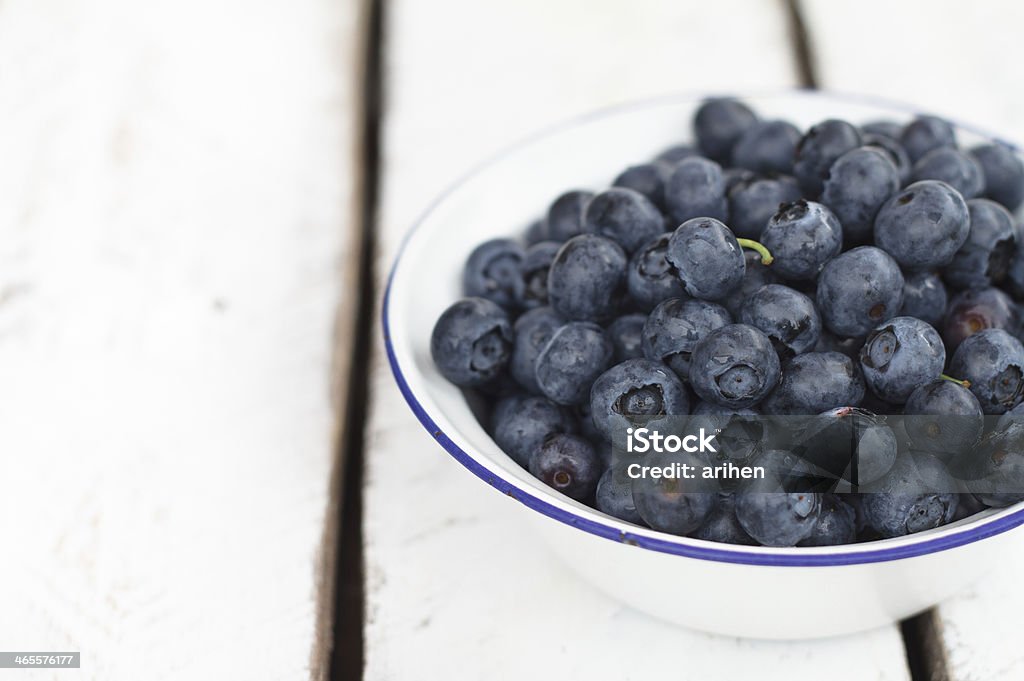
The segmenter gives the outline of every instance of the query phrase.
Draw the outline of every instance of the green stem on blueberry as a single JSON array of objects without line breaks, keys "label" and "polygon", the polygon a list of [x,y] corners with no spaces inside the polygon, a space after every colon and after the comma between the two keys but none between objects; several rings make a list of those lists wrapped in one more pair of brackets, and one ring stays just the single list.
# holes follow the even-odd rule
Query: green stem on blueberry
[{"label": "green stem on blueberry", "polygon": [[963,380],[957,379],[945,374],[940,374],[940,378],[954,383],[959,385],[965,388],[970,388],[970,381],[965,379]]},{"label": "green stem on blueberry", "polygon": [[774,258],[767,248],[760,243],[751,239],[737,238],[737,242],[741,247],[750,249],[755,251],[761,255],[761,261],[763,265],[769,265],[773,262]]}]

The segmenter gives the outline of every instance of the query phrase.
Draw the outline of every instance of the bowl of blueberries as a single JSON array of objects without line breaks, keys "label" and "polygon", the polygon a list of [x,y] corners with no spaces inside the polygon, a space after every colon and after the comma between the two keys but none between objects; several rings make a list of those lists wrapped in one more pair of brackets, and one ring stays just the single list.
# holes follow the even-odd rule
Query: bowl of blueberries
[{"label": "bowl of blueberries", "polygon": [[1024,256],[1017,213],[1024,197],[1024,164],[1016,147],[973,128],[889,102],[812,90],[736,97],[673,96],[610,108],[548,129],[508,149],[468,173],[433,204],[409,234],[391,271],[383,308],[385,347],[397,384],[412,410],[437,443],[479,478],[505,494],[567,565],[610,596],[668,621],[726,635],[787,639],[829,636],[882,626],[929,608],[984,575],[1024,523]]}]

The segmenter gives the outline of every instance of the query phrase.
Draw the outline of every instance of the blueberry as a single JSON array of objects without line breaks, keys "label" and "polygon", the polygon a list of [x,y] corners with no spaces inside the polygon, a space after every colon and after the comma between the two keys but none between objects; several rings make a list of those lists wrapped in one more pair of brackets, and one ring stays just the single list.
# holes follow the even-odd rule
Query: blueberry
[{"label": "blueberry", "polygon": [[915,317],[938,327],[945,315],[948,299],[947,291],[937,273],[925,271],[917,271],[904,275],[904,293],[903,304],[899,314],[903,316]]},{"label": "blueberry", "polygon": [[528,227],[524,237],[528,247],[535,244],[548,239],[546,220],[541,219],[533,221]]},{"label": "blueberry", "polygon": [[839,407],[860,405],[865,393],[865,385],[858,365],[848,356],[835,352],[810,352],[795,357],[785,365],[779,383],[760,405],[764,413],[776,415],[801,415],[818,414]]},{"label": "blueberry", "polygon": [[[723,178],[725,183],[726,195],[728,196],[732,189],[741,183],[747,182],[751,182],[761,176],[754,172],[745,168],[732,167],[723,169]],[[787,177],[785,176],[777,176],[780,177]]]},{"label": "blueberry", "polygon": [[657,421],[657,417],[685,415],[689,413],[689,397],[681,380],[663,363],[640,358],[623,362],[609,369],[594,382],[590,396],[591,413],[595,427],[609,439],[622,434],[637,421],[645,423]]},{"label": "blueberry", "polygon": [[592,192],[581,190],[572,190],[561,195],[552,203],[547,213],[546,224],[547,238],[553,240],[561,242],[583,233],[584,213],[587,204],[593,196]]},{"label": "blueberry", "polygon": [[819,340],[814,349],[815,352],[836,352],[844,355],[852,359],[856,365],[859,360],[859,353],[863,340],[862,338],[850,337],[845,338],[837,336],[827,329],[823,329],[819,337]]},{"label": "blueberry", "polygon": [[980,331],[963,340],[954,353],[948,372],[959,379],[969,381],[971,390],[977,398],[986,414],[1002,414],[1020,404],[1024,393],[1024,348],[1018,340],[1002,329],[991,328]]},{"label": "blueberry", "polygon": [[462,387],[480,387],[498,377],[507,366],[511,354],[512,328],[507,314],[500,306],[485,298],[466,298],[453,304],[440,316],[433,329],[430,345],[432,358],[442,375],[451,382]]},{"label": "blueberry", "polygon": [[794,179],[787,176],[765,177],[753,176],[746,179],[739,179],[728,191],[729,202],[730,226],[736,235],[744,238],[757,239],[770,218],[778,211],[781,205],[797,201],[801,196],[799,188]]},{"label": "blueberry", "polygon": [[661,210],[665,210],[665,188],[670,172],[670,166],[661,162],[652,162],[632,166],[623,171],[613,182],[613,186],[631,189],[643,195]]},{"label": "blueberry", "polygon": [[599,480],[596,492],[596,508],[602,512],[624,521],[643,526],[643,521],[636,509],[633,499],[632,485],[633,481],[626,473],[625,466],[610,466]]},{"label": "blueberry", "polygon": [[667,182],[665,192],[665,200],[669,216],[678,224],[697,217],[715,218],[721,220],[726,220],[728,216],[728,204],[725,193],[725,184],[721,167],[713,161],[700,157],[691,157],[679,162],[674,168]]},{"label": "blueberry", "polygon": [[515,284],[515,295],[516,303],[525,310],[547,305],[548,301],[547,283],[550,266],[561,246],[559,242],[549,241],[541,241],[530,246],[525,252],[519,266],[519,274]]},{"label": "blueberry", "polygon": [[869,334],[860,353],[860,362],[867,386],[878,396],[887,402],[903,404],[918,386],[940,377],[945,366],[946,354],[942,341],[937,331],[929,324],[913,317],[895,317],[882,324]]},{"label": "blueberry", "polygon": [[647,242],[664,232],[664,221],[662,215],[656,206],[642,194],[631,189],[621,188],[612,188],[596,194],[587,205],[584,214],[584,231],[611,239],[616,242],[627,252],[632,252]]},{"label": "blueberry", "polygon": [[542,307],[529,310],[518,318],[513,327],[515,339],[509,364],[509,369],[512,376],[524,389],[533,394],[541,393],[536,377],[536,360],[544,347],[559,328],[565,324],[565,320],[550,307]]},{"label": "blueberry", "polygon": [[608,326],[606,332],[614,350],[614,363],[620,363],[629,359],[635,359],[644,357],[642,342],[644,326],[647,320],[647,315],[641,314],[629,314],[618,318]]},{"label": "blueberry", "polygon": [[948,306],[942,328],[945,342],[950,351],[955,351],[964,339],[980,331],[992,328],[1003,329],[1015,335],[1019,326],[1019,317],[1018,308],[1004,292],[996,288],[985,289],[963,291],[952,299]]},{"label": "blueberry", "polygon": [[880,479],[891,469],[898,453],[898,441],[892,428],[888,426],[885,418],[861,407],[844,406],[832,409],[805,421],[796,434],[797,440],[795,448],[809,464],[817,470],[825,472],[825,480],[833,484],[841,480],[844,485],[867,485]]},{"label": "blueberry", "polygon": [[818,196],[823,188],[823,184],[832,166],[839,157],[861,145],[860,131],[854,126],[844,121],[833,119],[829,119],[811,127],[800,140],[795,149],[794,173],[804,193],[809,196]]},{"label": "blueberry", "polygon": [[592,383],[611,365],[614,351],[611,343],[602,329],[595,324],[587,322],[570,322],[556,330],[535,361],[537,383],[543,394],[554,402],[564,405],[578,404],[588,398]]},{"label": "blueberry", "polygon": [[821,320],[812,299],[791,288],[773,283],[763,287],[751,295],[741,309],[740,322],[757,328],[766,334],[781,358],[786,359],[810,350],[815,346],[821,331]]},{"label": "blueberry", "polygon": [[843,253],[826,264],[819,277],[817,287],[817,303],[824,325],[836,335],[846,337],[860,337],[865,335],[878,324],[895,316],[902,306],[904,278],[896,262],[885,251],[869,246],[862,246]]},{"label": "blueberry", "polygon": [[735,506],[735,494],[727,492],[720,492],[717,504],[707,517],[704,522],[691,536],[701,540],[740,545],[756,545],[757,543],[743,528],[736,517]]},{"label": "blueberry", "polygon": [[810,535],[799,542],[799,546],[832,546],[853,543],[856,539],[856,515],[854,509],[834,494],[824,494],[821,498],[821,510],[816,524]]},{"label": "blueberry", "polygon": [[463,292],[465,296],[485,298],[504,307],[513,307],[516,303],[516,289],[519,278],[519,268],[524,256],[523,248],[516,242],[506,239],[495,239],[483,243],[474,249],[467,260],[463,272]]},{"label": "blueberry", "polygon": [[988,199],[972,199],[967,202],[970,227],[968,237],[944,271],[945,280],[956,288],[981,288],[1000,283],[1006,276],[1017,247],[1017,229],[1012,216],[1002,205]]},{"label": "blueberry", "polygon": [[984,415],[981,407],[971,390],[949,380],[937,379],[918,387],[912,392],[905,405],[903,424],[914,448],[931,453],[946,463],[958,453],[967,451],[977,442],[984,428]]},{"label": "blueberry", "polygon": [[759,121],[750,126],[736,141],[732,150],[732,165],[744,168],[760,173],[777,173],[792,174],[795,149],[801,135],[798,129],[788,122],[777,120]]},{"label": "blueberry", "polygon": [[593,235],[580,235],[570,239],[561,247],[550,267],[548,279],[548,297],[553,308],[568,319],[601,322],[614,318],[623,293],[628,261],[621,247],[610,239]]},{"label": "blueberry", "polygon": [[1018,246],[1010,262],[1004,283],[1004,287],[1019,301],[1024,299],[1024,247],[1020,247],[1021,239],[1018,233]]},{"label": "blueberry", "polygon": [[894,137],[880,134],[865,132],[862,136],[862,146],[882,151],[893,164],[897,170],[900,186],[907,184],[910,179],[913,165],[908,154],[898,140],[898,136]]},{"label": "blueberry", "polygon": [[698,151],[691,146],[683,144],[675,145],[664,150],[656,156],[655,161],[666,164],[670,167],[688,158],[699,156]]},{"label": "blueberry", "polygon": [[812,535],[821,511],[821,500],[819,494],[803,492],[785,493],[778,482],[766,478],[762,480],[755,480],[737,495],[735,505],[737,519],[746,532],[761,545],[778,547],[793,546]]},{"label": "blueberry", "polygon": [[582,437],[570,434],[554,434],[547,437],[530,457],[529,466],[530,473],[552,488],[576,500],[585,500],[593,496],[603,470],[600,459],[592,444]]},{"label": "blueberry", "polygon": [[980,164],[969,154],[953,148],[942,147],[928,152],[914,163],[912,173],[912,181],[933,180],[945,182],[955,189],[966,199],[974,198],[984,191],[984,175]]},{"label": "blueberry", "polygon": [[949,123],[939,118],[932,116],[919,116],[905,126],[900,135],[900,141],[913,162],[915,162],[929,152],[935,149],[945,147],[956,147],[955,132]]},{"label": "blueberry", "polygon": [[576,432],[576,425],[571,415],[564,409],[542,397],[527,397],[525,398],[508,398],[498,403],[493,416],[494,440],[500,448],[522,467],[527,468],[533,453],[540,448],[545,439],[554,434]]},{"label": "blueberry", "polygon": [[647,318],[642,334],[644,355],[647,359],[666,363],[681,379],[688,380],[691,354],[699,340],[713,330],[732,323],[732,318],[723,306],[700,300],[685,300],[678,298],[671,298],[658,305]]},{"label": "blueberry", "polygon": [[[675,477],[647,477],[634,478],[632,485],[634,505],[639,515],[650,528],[679,535],[686,535],[696,530],[703,524],[718,502],[717,490],[714,481],[697,476],[693,478]],[[675,454],[657,454],[646,457],[643,464],[661,468],[668,468],[677,465],[689,465],[698,470],[702,463],[695,456],[679,453]]]},{"label": "blueberry", "polygon": [[726,98],[714,98],[706,101],[699,107],[694,117],[693,129],[698,146],[705,156],[721,161],[728,161],[733,146],[739,137],[758,120],[756,114],[744,104],[734,99]]},{"label": "blueberry", "polygon": [[666,258],[670,238],[670,234],[662,234],[639,248],[630,259],[627,271],[627,287],[630,301],[642,310],[649,311],[664,299],[686,295],[682,284],[675,270]]},{"label": "blueberry", "polygon": [[910,452],[899,457],[889,472],[873,488],[874,492],[863,495],[864,512],[870,525],[884,537],[899,537],[935,528],[950,522],[956,511],[959,495],[953,491],[956,485],[940,460],[931,455],[921,452]]},{"label": "blueberry", "polygon": [[777,283],[777,279],[770,267],[763,264],[761,255],[755,251],[748,250],[744,251],[745,271],[740,283],[722,303],[734,318],[738,317],[743,305],[747,299],[763,286],[770,284]]},{"label": "blueberry", "polygon": [[704,400],[722,406],[737,408],[753,406],[768,394],[777,383],[780,373],[779,359],[768,338],[763,332],[749,325],[734,324],[719,328],[705,335],[698,343],[691,356],[690,379],[695,392]]},{"label": "blueberry", "polygon": [[976,147],[970,151],[981,167],[985,180],[984,196],[1000,203],[1011,211],[1016,211],[1024,198],[1024,165],[1016,152],[1006,145],[997,143]]},{"label": "blueberry", "polygon": [[780,207],[764,228],[761,235],[761,244],[773,254],[772,271],[785,279],[798,280],[811,280],[817,277],[826,262],[840,253],[842,245],[842,227],[834,214],[822,204],[800,200]]},{"label": "blueberry", "polygon": [[843,238],[847,243],[863,243],[871,239],[875,217],[883,204],[900,189],[900,178],[896,167],[884,153],[872,147],[861,147],[845,153],[834,162],[824,182],[821,200],[832,210],[842,226]]},{"label": "blueberry", "polygon": [[966,481],[966,487],[981,503],[991,507],[1003,507],[1024,501],[1024,423],[1018,420],[1005,424],[983,438],[980,444],[970,452],[964,452],[967,457],[961,471]]},{"label": "blueberry", "polygon": [[860,125],[862,135],[873,134],[887,137],[898,141],[904,128],[903,124],[890,120],[877,120]]},{"label": "blueberry", "polygon": [[958,192],[944,183],[932,179],[913,183],[884,204],[875,219],[874,233],[876,245],[885,250],[903,266],[914,269],[929,269],[947,265],[967,239],[970,227],[967,205]]},{"label": "blueberry", "polygon": [[745,262],[743,252],[736,238],[724,224],[714,218],[695,218],[682,224],[670,237],[665,258],[675,269],[687,293],[693,297],[709,300],[721,300],[740,284],[744,276]]},{"label": "blueberry", "polygon": [[[750,462],[762,452],[769,434],[768,425],[760,416],[757,410],[752,408],[728,408],[701,401],[694,409],[693,413],[686,423],[687,433],[698,433],[702,427],[705,432],[715,432],[715,452],[700,452],[699,456],[705,460],[708,465],[717,465],[725,461],[731,461],[739,466]],[[736,486],[735,482],[723,479],[722,486],[728,488]]]}]

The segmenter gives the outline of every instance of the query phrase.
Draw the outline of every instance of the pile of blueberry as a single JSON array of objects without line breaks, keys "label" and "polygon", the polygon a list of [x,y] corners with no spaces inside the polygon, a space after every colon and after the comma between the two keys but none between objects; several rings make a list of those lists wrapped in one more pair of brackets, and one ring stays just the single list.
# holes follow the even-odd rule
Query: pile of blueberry
[{"label": "pile of blueberry", "polygon": [[[766,120],[735,99],[712,99],[702,103],[692,123],[696,146],[679,145],[624,171],[603,191],[572,190],[559,196],[523,238],[486,241],[472,252],[463,270],[464,297],[438,319],[430,342],[433,359],[446,379],[465,389],[482,423],[510,457],[552,488],[618,518],[658,530],[722,542],[778,546],[843,544],[928,530],[984,509],[1024,501],[1024,423],[1002,415],[1024,414],[1024,350],[1018,302],[1024,301],[1024,254],[1014,213],[1024,198],[1024,166],[1012,150],[998,142],[961,150],[951,124],[929,115],[901,123],[826,120],[803,132],[784,120]],[[822,492],[788,487],[789,471],[808,467],[807,453],[821,447],[817,429],[798,453],[752,438],[742,456],[775,473],[728,489],[703,480],[630,478],[615,451],[628,424],[675,416],[725,418],[822,414],[855,420],[862,481],[874,482],[871,494],[840,486]],[[1006,484],[956,487],[953,476]],[[884,425],[895,415],[908,415],[904,426]]]}]

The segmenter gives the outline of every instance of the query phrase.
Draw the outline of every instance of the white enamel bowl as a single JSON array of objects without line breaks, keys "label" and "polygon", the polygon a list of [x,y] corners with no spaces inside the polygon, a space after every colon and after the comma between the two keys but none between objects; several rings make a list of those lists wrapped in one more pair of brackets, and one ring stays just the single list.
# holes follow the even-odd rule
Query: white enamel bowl
[{"label": "white enamel bowl", "polygon": [[[630,525],[570,499],[543,485],[504,454],[476,421],[460,391],[440,376],[429,355],[429,340],[436,318],[460,296],[460,269],[473,246],[486,239],[520,234],[560,192],[571,188],[607,186],[618,171],[688,137],[690,121],[700,97],[677,96],[612,108],[555,127],[511,148],[475,169],[437,200],[410,233],[393,267],[383,310],[386,348],[398,385],[415,414],[442,447],[480,479],[499,490],[494,500],[512,498],[551,548],[575,570],[606,593],[642,611],[688,627],[735,636],[782,639],[822,637],[875,628],[923,611],[978,579],[1011,541],[1021,541],[1024,507],[992,510],[958,523],[905,538],[838,547],[784,549],[725,545],[670,535]],[[743,97],[764,117],[783,117],[803,127],[832,116],[858,123],[881,118],[906,120],[915,113],[907,107],[856,97],[800,91]],[[960,142],[972,144],[982,136],[961,125]]]}]

